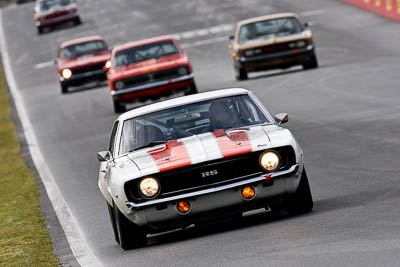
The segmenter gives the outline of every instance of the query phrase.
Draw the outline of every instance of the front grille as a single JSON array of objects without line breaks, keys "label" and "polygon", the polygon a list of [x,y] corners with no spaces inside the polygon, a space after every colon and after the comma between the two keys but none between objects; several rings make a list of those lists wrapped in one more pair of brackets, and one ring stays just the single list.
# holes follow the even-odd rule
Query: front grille
[{"label": "front grille", "polygon": [[[160,182],[161,188],[161,192],[157,198],[167,197],[191,192],[240,181],[264,173],[259,164],[259,157],[265,151],[259,151],[242,155],[210,161],[173,170],[159,173],[154,175]],[[278,152],[281,157],[280,171],[288,169],[295,163],[295,155],[292,147],[288,146],[276,148],[272,149]],[[146,200],[141,195],[138,190],[139,179],[128,181],[125,185],[125,191],[129,201],[140,203]],[[202,173],[210,172],[214,172],[217,171],[216,175],[205,175]]]},{"label": "front grille", "polygon": [[265,55],[273,53],[277,53],[295,49],[296,47],[296,42],[299,40],[295,40],[297,41],[294,41],[283,43],[273,45],[269,45],[257,48],[249,49],[255,51],[259,49],[262,51],[260,52],[252,54],[254,55],[248,56],[246,55],[244,50],[242,55],[248,58],[255,57],[262,55]]},{"label": "front grille", "polygon": [[[118,89],[114,86],[116,90],[120,90],[126,88],[142,85],[148,83],[174,78],[180,76],[178,71],[180,67],[175,67],[177,68],[173,68],[165,69],[140,75],[134,76],[127,78],[119,80],[120,81],[124,82],[124,86],[122,88],[118,88]],[[117,80],[115,83],[118,82]]]},{"label": "front grille", "polygon": [[59,12],[52,13],[50,14],[45,16],[45,19],[51,19],[66,15],[70,12],[66,11],[61,11]]},{"label": "front grille", "polygon": [[105,62],[102,62],[104,63],[90,65],[88,66],[81,67],[72,69],[73,74],[80,74],[89,72],[99,70],[103,70],[103,69]]}]

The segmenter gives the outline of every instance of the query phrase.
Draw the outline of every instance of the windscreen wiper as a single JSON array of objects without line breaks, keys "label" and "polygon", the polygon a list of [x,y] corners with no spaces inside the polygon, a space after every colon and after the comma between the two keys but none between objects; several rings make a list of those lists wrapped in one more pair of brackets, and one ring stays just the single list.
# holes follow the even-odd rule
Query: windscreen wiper
[{"label": "windscreen wiper", "polygon": [[148,147],[151,147],[156,145],[163,144],[167,143],[169,141],[163,140],[165,141],[161,141],[155,140],[157,141],[153,141],[147,144],[137,148],[130,150],[129,153],[133,152],[134,151]]}]

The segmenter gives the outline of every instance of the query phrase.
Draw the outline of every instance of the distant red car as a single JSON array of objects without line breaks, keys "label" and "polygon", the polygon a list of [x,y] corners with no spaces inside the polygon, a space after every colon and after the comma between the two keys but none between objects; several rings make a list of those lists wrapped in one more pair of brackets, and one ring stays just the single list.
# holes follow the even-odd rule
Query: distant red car
[{"label": "distant red car", "polygon": [[69,86],[76,86],[81,85],[90,81],[101,80],[107,80],[106,71],[104,68],[105,63],[110,60],[110,51],[108,46],[104,39],[100,36],[90,36],[64,42],[60,45],[56,61],[58,77],[61,87],[62,93],[66,93]]},{"label": "distant red car", "polygon": [[108,83],[113,99],[115,113],[124,112],[126,109],[125,103],[129,102],[142,101],[149,99],[154,99],[177,92],[185,92],[185,94],[192,94],[197,93],[197,90],[192,72],[192,67],[187,56],[176,39],[171,36],[163,36],[154,38],[133,42],[116,47],[112,50],[111,62],[107,64],[109,68],[108,77]]},{"label": "distant red car", "polygon": [[76,0],[37,0],[34,9],[34,21],[37,28],[38,34],[42,34],[45,28],[52,28],[55,26],[65,23],[73,22],[76,26],[82,23],[78,12],[78,8]]}]

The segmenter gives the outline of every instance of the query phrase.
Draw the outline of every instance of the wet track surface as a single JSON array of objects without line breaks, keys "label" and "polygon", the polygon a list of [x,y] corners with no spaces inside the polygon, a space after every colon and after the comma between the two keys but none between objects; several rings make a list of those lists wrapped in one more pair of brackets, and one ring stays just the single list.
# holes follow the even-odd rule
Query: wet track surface
[{"label": "wet track surface", "polygon": [[[198,0],[194,1],[118,1],[92,0],[79,3],[83,24],[77,27],[66,27],[38,36],[33,25],[32,4],[17,5],[2,11],[2,17],[12,68],[27,109],[42,152],[70,209],[76,218],[95,256],[106,266],[200,266],[277,265],[314,266],[396,266],[400,261],[400,176],[400,108],[398,104],[400,72],[400,24],[333,0],[225,1]],[[193,65],[195,78],[200,91],[231,87],[242,87],[252,90],[273,114],[287,112],[290,118],[287,127],[292,130],[305,152],[305,162],[315,202],[314,211],[303,216],[289,217],[284,214],[261,213],[248,216],[238,222],[228,221],[151,237],[149,246],[137,250],[123,251],[114,240],[104,199],[97,186],[98,164],[95,153],[106,148],[112,123],[116,116],[113,112],[111,98],[105,84],[76,88],[70,94],[62,95],[56,76],[55,66],[48,63],[55,58],[58,45],[62,41],[93,34],[100,34],[112,45],[164,34],[179,34]],[[311,21],[320,65],[316,70],[304,71],[299,67],[283,71],[252,73],[248,81],[238,82],[234,79],[228,47],[229,26],[242,19],[254,16],[287,11],[303,14],[304,21]]]}]

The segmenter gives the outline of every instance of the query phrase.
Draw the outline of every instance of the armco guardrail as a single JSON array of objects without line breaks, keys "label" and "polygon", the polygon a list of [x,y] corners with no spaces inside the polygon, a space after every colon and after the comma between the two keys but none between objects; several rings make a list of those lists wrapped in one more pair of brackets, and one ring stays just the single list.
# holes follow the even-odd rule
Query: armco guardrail
[{"label": "armco guardrail", "polygon": [[400,21],[400,0],[341,0],[343,1],[351,4],[371,11],[378,14]]}]

